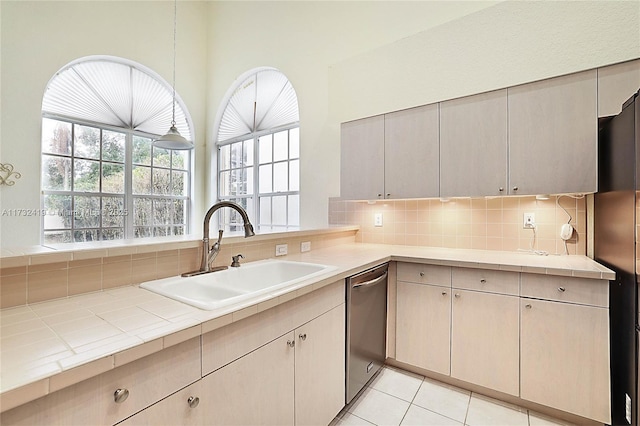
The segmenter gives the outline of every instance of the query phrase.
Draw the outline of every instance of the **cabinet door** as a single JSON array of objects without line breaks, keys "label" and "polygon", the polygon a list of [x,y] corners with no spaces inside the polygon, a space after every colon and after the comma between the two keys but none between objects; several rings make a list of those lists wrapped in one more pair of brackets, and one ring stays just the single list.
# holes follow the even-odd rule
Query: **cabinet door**
[{"label": "cabinet door", "polygon": [[359,200],[372,200],[384,197],[384,116],[381,115],[341,124],[341,195],[342,199]]},{"label": "cabinet door", "polygon": [[572,413],[607,424],[610,423],[609,334],[608,310],[603,308],[531,299],[521,299],[521,398]]},{"label": "cabinet door", "polygon": [[170,425],[197,426],[205,424],[202,414],[203,406],[209,402],[201,400],[200,381],[199,381],[170,396],[122,422],[118,424],[122,426],[147,425],[151,426],[156,425]]},{"label": "cabinet door", "polygon": [[452,301],[451,376],[472,383],[502,392],[517,396],[519,392],[519,297],[453,289],[454,297]]},{"label": "cabinet door", "polygon": [[598,69],[598,117],[605,117],[620,114],[622,105],[627,100],[640,89],[640,59],[604,67]]},{"label": "cabinet door", "polygon": [[342,304],[299,328],[295,332],[296,337],[295,356],[295,424],[299,426],[304,425],[329,425],[345,404],[345,305]]},{"label": "cabinet door", "polygon": [[505,195],[507,186],[507,90],[504,89],[440,103],[440,160],[441,172],[440,195],[444,197]]},{"label": "cabinet door", "polygon": [[451,289],[438,286],[411,283],[399,281],[397,285],[396,344],[396,360],[445,375],[450,374],[450,345],[451,303]]},{"label": "cabinet door", "polygon": [[514,87],[508,89],[509,139],[509,195],[523,195],[586,192],[597,192],[597,85],[596,70],[583,72]]},{"label": "cabinet door", "polygon": [[292,425],[294,421],[294,348],[288,344],[294,342],[294,334],[290,332],[216,371],[202,379],[202,391],[203,413],[206,425]]},{"label": "cabinet door", "polygon": [[439,196],[439,137],[438,104],[434,104],[405,110],[384,115],[384,148],[385,198],[414,198],[435,197]]}]

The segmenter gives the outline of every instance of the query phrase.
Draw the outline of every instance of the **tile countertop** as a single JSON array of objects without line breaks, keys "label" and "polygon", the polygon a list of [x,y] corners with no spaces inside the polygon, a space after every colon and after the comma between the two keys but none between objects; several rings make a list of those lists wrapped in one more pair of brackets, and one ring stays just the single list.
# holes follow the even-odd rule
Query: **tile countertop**
[{"label": "tile countertop", "polygon": [[338,268],[322,276],[307,280],[273,293],[260,296],[246,302],[211,311],[204,311],[134,286],[130,286],[8,309],[0,310],[0,345],[1,349],[0,392],[0,409],[4,411],[158,351],[275,306],[368,268],[389,260],[492,269],[608,280],[616,278],[614,272],[584,256],[539,256],[531,253],[366,244],[354,243],[316,250],[301,254],[285,256],[282,260],[294,260],[332,265]]}]

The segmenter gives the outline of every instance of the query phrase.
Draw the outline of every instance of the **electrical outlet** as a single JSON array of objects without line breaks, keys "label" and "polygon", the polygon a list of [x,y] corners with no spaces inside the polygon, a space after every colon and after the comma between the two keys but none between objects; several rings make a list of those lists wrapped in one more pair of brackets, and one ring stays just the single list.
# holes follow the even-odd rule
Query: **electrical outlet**
[{"label": "electrical outlet", "polygon": [[276,245],[275,251],[275,255],[278,256],[280,256],[287,255],[288,251],[288,245],[286,244],[278,244],[280,245]]},{"label": "electrical outlet", "polygon": [[382,213],[378,213],[374,214],[374,226],[377,227],[382,227],[383,225],[383,217]]},{"label": "electrical outlet", "polygon": [[311,250],[311,242],[309,241],[305,242],[301,242],[300,251],[303,252],[307,252]]},{"label": "electrical outlet", "polygon": [[524,213],[523,218],[523,228],[528,229],[533,229],[535,226],[535,214],[533,213]]}]

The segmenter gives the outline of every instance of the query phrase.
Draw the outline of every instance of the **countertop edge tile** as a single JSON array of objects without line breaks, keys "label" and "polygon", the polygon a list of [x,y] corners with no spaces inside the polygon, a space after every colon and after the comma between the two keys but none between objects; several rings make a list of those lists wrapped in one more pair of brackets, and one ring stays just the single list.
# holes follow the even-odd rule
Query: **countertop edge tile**
[{"label": "countertop edge tile", "polygon": [[51,393],[96,376],[102,373],[112,370],[114,367],[114,355],[110,355],[105,357],[94,360],[90,362],[79,365],[54,376],[50,377],[50,385],[49,389]]},{"label": "countertop edge tile", "polygon": [[45,396],[49,393],[50,381],[49,377],[41,380],[21,386],[17,388],[9,390],[0,394],[0,410],[3,412],[19,406],[39,398]]},{"label": "countertop edge tile", "polygon": [[143,344],[119,352],[113,355],[114,359],[114,368],[118,367],[144,357],[150,355],[163,349],[163,338],[158,338],[158,339],[143,343]]}]

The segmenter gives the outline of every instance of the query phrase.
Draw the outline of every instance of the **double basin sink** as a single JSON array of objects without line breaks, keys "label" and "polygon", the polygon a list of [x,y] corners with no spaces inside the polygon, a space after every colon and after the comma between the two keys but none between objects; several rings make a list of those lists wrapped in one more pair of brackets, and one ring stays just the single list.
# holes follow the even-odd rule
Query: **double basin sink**
[{"label": "double basin sink", "polygon": [[206,310],[212,310],[242,302],[254,297],[274,292],[285,288],[308,279],[314,278],[336,269],[334,266],[293,261],[269,260],[246,263],[237,268],[231,268],[221,271],[188,277],[172,277],[141,283],[140,287],[184,303]]}]

